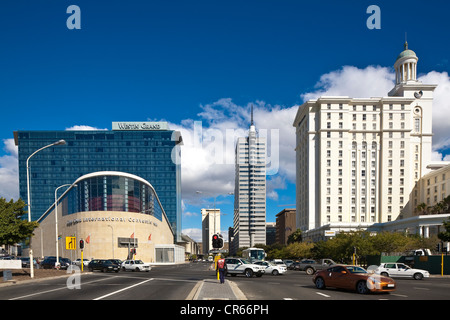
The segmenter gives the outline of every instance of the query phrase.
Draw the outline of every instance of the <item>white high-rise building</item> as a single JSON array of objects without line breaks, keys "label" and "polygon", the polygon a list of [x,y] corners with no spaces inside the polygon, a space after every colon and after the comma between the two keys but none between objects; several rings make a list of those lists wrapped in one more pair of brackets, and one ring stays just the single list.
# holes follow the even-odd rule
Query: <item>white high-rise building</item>
[{"label": "white high-rise building", "polygon": [[233,225],[234,229],[233,249],[237,251],[238,248],[245,247],[251,247],[257,244],[266,244],[266,139],[258,136],[253,120],[253,107],[252,110],[252,119],[248,137],[244,137],[238,138],[235,151],[235,190],[234,221]]},{"label": "white high-rise building", "polygon": [[212,236],[217,233],[220,233],[220,209],[201,209],[202,217],[202,238],[203,254],[207,254],[213,249],[212,244]]},{"label": "white high-rise building", "polygon": [[436,85],[423,84],[417,80],[417,55],[405,44],[405,49],[398,57],[394,65],[396,73],[396,84],[386,97],[366,98],[353,98],[341,96],[323,96],[315,100],[308,101],[299,107],[294,123],[296,130],[296,191],[297,227],[304,231],[304,236],[314,239],[322,239],[326,231],[344,231],[367,227],[375,223],[392,221],[408,214],[413,209],[409,203],[409,196],[417,180],[427,172],[426,166],[431,162],[432,144],[432,113],[433,93]]}]

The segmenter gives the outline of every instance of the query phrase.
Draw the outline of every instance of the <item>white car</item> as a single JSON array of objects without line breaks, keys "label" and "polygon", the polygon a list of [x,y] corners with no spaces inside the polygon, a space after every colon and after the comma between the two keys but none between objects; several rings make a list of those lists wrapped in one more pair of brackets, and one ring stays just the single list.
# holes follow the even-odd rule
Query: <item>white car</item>
[{"label": "white car", "polygon": [[[77,259],[75,261],[74,260],[72,264],[76,265],[81,267],[81,259],[79,259],[81,258]],[[88,259],[83,259],[83,266],[88,266],[90,262],[90,260]]]},{"label": "white car", "polygon": [[244,274],[247,278],[251,278],[254,274],[255,275],[260,278],[265,272],[265,267],[260,265],[255,264],[241,258],[227,258],[225,259],[227,267],[227,274],[234,276],[238,274]]},{"label": "white car", "polygon": [[410,267],[402,263],[382,263],[373,273],[378,274],[385,276],[392,277],[392,278],[399,277],[414,278],[412,279],[420,280],[425,277],[429,277],[429,272],[425,270],[419,269],[410,268]]},{"label": "white car", "polygon": [[134,271],[145,271],[147,272],[151,270],[151,267],[149,263],[145,263],[141,260],[126,260],[122,263],[121,267],[123,271],[129,270]]},{"label": "white car", "polygon": [[265,273],[275,275],[280,275],[286,272],[288,270],[287,269],[286,265],[282,264],[275,264],[270,262],[264,261],[257,261],[253,263],[259,265],[266,267],[265,268]]}]

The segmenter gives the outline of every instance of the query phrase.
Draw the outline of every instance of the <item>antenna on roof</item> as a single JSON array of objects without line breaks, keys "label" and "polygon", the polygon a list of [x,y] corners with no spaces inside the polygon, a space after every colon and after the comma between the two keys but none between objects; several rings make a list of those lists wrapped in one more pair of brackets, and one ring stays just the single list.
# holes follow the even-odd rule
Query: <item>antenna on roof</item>
[{"label": "antenna on roof", "polygon": [[253,104],[251,104],[251,126],[255,125],[254,124],[253,117]]}]

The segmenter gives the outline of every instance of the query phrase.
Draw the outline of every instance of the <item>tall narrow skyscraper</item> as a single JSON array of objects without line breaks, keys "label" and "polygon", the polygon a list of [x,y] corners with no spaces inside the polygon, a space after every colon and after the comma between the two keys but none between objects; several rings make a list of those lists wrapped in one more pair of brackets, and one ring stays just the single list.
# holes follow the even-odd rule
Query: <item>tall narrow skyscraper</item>
[{"label": "tall narrow skyscraper", "polygon": [[234,231],[233,250],[243,247],[251,247],[257,244],[266,244],[266,165],[266,139],[258,136],[253,120],[253,105],[251,111],[251,123],[248,137],[244,137],[238,138],[235,151],[235,194],[234,217]]}]

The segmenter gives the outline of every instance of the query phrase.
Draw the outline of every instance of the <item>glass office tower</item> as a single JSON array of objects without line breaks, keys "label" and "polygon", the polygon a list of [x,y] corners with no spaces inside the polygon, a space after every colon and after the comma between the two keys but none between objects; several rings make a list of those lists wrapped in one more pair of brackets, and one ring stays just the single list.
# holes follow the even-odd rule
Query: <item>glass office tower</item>
[{"label": "glass office tower", "polygon": [[55,189],[61,185],[73,183],[77,178],[89,173],[101,171],[118,171],[136,175],[150,182],[154,187],[171,224],[177,236],[175,240],[179,239],[181,232],[181,181],[180,148],[183,139],[178,131],[170,130],[166,122],[113,122],[111,131],[100,130],[80,131],[14,131],[15,143],[18,147],[20,197],[26,201],[27,197],[27,178],[26,161],[31,154],[40,148],[62,139],[66,141],[65,145],[54,146],[43,150],[37,153],[29,160],[32,215],[32,220],[36,220],[53,204],[55,197]]}]

